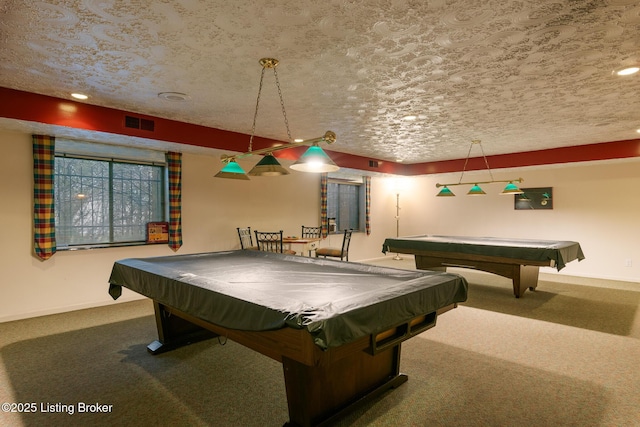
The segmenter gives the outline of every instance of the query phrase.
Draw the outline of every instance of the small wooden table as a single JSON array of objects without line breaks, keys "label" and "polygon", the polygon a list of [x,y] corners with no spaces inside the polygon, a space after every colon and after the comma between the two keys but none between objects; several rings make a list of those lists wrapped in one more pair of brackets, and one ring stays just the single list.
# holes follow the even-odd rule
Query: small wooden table
[{"label": "small wooden table", "polygon": [[293,249],[290,247],[294,244],[303,245],[302,249],[301,254],[308,252],[310,258],[311,256],[311,252],[315,250],[319,247],[319,243],[322,239],[318,237],[316,238],[301,238],[293,236],[288,236],[283,238],[283,244],[287,245],[288,249]]}]

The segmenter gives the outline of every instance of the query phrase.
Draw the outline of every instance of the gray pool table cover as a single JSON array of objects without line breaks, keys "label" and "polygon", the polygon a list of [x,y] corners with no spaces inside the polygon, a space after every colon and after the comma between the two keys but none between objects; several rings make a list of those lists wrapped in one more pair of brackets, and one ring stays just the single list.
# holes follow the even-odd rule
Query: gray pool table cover
[{"label": "gray pool table cover", "polygon": [[120,296],[123,287],[202,319],[227,328],[250,331],[272,330],[287,327],[307,329],[320,348],[337,347],[365,336],[383,331],[420,315],[432,312],[452,304],[466,301],[468,284],[462,276],[450,273],[393,269],[356,263],[295,256],[248,250],[144,258],[130,258],[115,262],[109,280],[109,292],[115,300]]}]

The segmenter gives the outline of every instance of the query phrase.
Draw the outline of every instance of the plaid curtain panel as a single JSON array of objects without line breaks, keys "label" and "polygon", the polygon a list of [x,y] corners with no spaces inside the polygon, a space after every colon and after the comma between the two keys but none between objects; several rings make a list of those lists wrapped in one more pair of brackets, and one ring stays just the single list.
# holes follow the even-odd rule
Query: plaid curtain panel
[{"label": "plaid curtain panel", "polygon": [[181,153],[171,152],[167,152],[166,156],[168,168],[169,190],[169,240],[168,245],[173,251],[177,251],[182,245],[181,216]]},{"label": "plaid curtain panel", "polygon": [[324,172],[321,176],[321,187],[320,196],[321,208],[320,212],[321,228],[321,234],[322,238],[326,238],[328,235],[328,229],[327,206],[327,194],[328,174]]},{"label": "plaid curtain panel", "polygon": [[365,222],[366,236],[371,234],[370,214],[371,202],[371,177],[366,175],[365,180]]},{"label": "plaid curtain panel", "polygon": [[49,259],[56,251],[55,226],[54,183],[55,138],[50,136],[36,135],[32,135],[33,153],[34,195],[34,248],[36,256],[43,260]]}]

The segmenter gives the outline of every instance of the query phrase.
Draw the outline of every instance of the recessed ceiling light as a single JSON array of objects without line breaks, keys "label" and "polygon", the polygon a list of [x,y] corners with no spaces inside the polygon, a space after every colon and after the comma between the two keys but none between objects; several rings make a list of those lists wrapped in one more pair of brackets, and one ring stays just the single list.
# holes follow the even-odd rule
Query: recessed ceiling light
[{"label": "recessed ceiling light", "polygon": [[187,94],[176,92],[162,92],[158,94],[158,97],[162,99],[174,102],[183,102],[190,98]]},{"label": "recessed ceiling light", "polygon": [[84,100],[88,99],[88,96],[84,94],[80,93],[72,93],[71,95],[72,97],[80,100]]},{"label": "recessed ceiling light", "polygon": [[402,118],[402,120],[409,121],[413,121],[417,119],[417,116],[413,115],[407,115]]},{"label": "recessed ceiling light", "polygon": [[304,141],[304,139],[298,138],[297,138],[293,140],[295,141],[293,142],[300,143]]},{"label": "recessed ceiling light", "polygon": [[630,67],[619,68],[621,69],[614,70],[614,74],[618,76],[626,76],[634,74],[640,71],[640,67],[638,66],[628,66]]},{"label": "recessed ceiling light", "polygon": [[639,133],[640,133],[640,129],[637,129],[636,132]]}]

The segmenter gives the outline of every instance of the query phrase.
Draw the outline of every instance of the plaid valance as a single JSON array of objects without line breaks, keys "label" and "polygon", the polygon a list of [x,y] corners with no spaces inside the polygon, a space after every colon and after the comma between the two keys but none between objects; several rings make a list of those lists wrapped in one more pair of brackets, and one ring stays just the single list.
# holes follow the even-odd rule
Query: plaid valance
[{"label": "plaid valance", "polygon": [[169,186],[169,240],[168,245],[173,251],[177,251],[182,245],[181,216],[181,153],[173,152],[167,152],[166,157],[168,170]]},{"label": "plaid valance", "polygon": [[327,172],[321,175],[320,202],[320,209],[321,231],[321,237],[325,239],[328,235],[328,225],[327,202],[327,196],[328,176]]},{"label": "plaid valance", "polygon": [[365,222],[366,235],[371,235],[371,220],[370,216],[371,202],[371,176],[365,176]]},{"label": "plaid valance", "polygon": [[32,135],[33,151],[34,194],[33,198],[34,208],[34,249],[36,256],[43,260],[50,258],[56,251],[55,226],[54,185],[55,145],[55,138],[51,136]]}]

